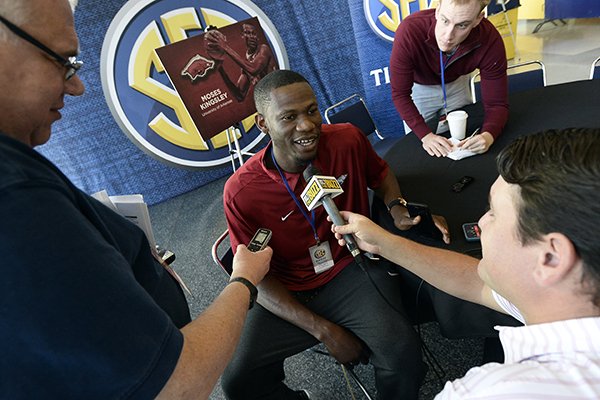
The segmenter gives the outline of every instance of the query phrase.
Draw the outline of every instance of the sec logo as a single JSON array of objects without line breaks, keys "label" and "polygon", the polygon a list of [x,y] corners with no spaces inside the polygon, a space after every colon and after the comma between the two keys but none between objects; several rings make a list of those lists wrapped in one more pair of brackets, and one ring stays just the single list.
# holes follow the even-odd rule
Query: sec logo
[{"label": "sec logo", "polygon": [[323,249],[319,249],[315,251],[314,254],[315,259],[320,259],[325,257],[327,253]]},{"label": "sec logo", "polygon": [[[120,10],[111,23],[104,40],[101,57],[101,76],[104,95],[114,118],[130,139],[144,151],[154,157],[173,165],[197,168],[211,168],[230,162],[225,131],[205,142],[200,135],[181,99],[175,91],[154,49],[203,33],[206,26],[222,27],[256,16],[274,52],[279,68],[288,68],[288,59],[281,37],[267,16],[253,2],[242,0],[129,0]],[[250,116],[241,122],[241,131],[238,138],[242,151],[248,151],[255,147],[265,135],[254,126],[254,117]]]},{"label": "sec logo", "polygon": [[370,27],[376,35],[385,40],[393,42],[395,31],[402,20],[412,13],[429,8],[428,4],[432,2],[427,0],[364,0],[363,5],[366,19]]}]

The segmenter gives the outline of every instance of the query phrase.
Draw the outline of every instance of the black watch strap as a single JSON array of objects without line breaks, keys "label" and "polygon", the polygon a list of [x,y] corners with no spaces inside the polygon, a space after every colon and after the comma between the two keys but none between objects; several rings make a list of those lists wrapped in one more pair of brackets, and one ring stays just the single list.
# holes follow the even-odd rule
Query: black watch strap
[{"label": "black watch strap", "polygon": [[246,286],[250,292],[250,297],[248,310],[252,308],[256,300],[258,292],[256,287],[248,280],[246,278],[240,277],[235,277],[235,278],[230,279],[229,284],[235,282],[239,282]]},{"label": "black watch strap", "polygon": [[407,205],[407,201],[402,197],[399,197],[389,202],[387,205],[388,212],[391,212],[391,209],[395,206],[400,205],[404,207],[408,206]]}]

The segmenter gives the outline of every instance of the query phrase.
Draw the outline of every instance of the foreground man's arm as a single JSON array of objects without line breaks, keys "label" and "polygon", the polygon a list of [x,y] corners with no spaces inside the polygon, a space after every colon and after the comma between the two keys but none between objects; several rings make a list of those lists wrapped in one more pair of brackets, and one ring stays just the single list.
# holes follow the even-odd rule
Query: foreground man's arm
[{"label": "foreground man's arm", "polygon": [[334,226],[333,229],[340,244],[345,244],[340,235],[347,234],[353,234],[357,241],[358,246],[365,251],[380,255],[417,275],[437,288],[456,297],[486,306],[498,311],[504,312],[497,304],[493,298],[491,289],[482,281],[477,272],[478,259],[459,253],[423,245],[393,234],[380,227],[366,217],[361,215],[341,210],[341,215],[349,224],[342,226]]},{"label": "foreground man's arm", "polygon": [[[214,386],[231,358],[240,337],[249,305],[249,289],[243,284],[236,282],[227,285],[221,293],[209,307],[196,319],[181,329],[184,336],[183,348],[174,371],[157,398],[162,399],[206,399],[212,391]],[[272,253],[270,247],[256,253],[252,253],[240,244],[234,257],[232,278],[239,277],[244,277],[256,286],[263,278],[268,269]]]}]

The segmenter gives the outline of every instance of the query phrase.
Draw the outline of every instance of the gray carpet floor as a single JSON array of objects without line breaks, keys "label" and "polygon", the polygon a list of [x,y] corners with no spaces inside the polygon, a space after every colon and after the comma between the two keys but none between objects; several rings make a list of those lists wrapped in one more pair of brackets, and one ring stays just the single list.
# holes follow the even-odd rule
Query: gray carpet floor
[{"label": "gray carpet floor", "polygon": [[[149,208],[156,239],[159,245],[174,252],[177,257],[173,265],[194,294],[188,299],[193,318],[205,309],[225,286],[227,279],[224,273],[212,260],[211,249],[213,242],[227,228],[223,212],[222,195],[225,177],[193,191]],[[352,380],[347,379],[340,366],[336,364],[331,357],[309,350],[292,357],[286,361],[286,383],[293,389],[308,389],[315,399],[335,400],[364,398]],[[441,336],[435,323],[422,324],[419,330],[424,341],[444,370],[444,376],[442,380],[436,378],[431,369],[421,389],[419,398],[423,400],[432,399],[441,389],[445,381],[463,376],[469,368],[481,364],[483,351],[483,339],[449,340]],[[375,392],[372,367],[367,365],[355,367],[356,373],[373,397]],[[218,384],[209,398],[213,400],[225,399]]]}]

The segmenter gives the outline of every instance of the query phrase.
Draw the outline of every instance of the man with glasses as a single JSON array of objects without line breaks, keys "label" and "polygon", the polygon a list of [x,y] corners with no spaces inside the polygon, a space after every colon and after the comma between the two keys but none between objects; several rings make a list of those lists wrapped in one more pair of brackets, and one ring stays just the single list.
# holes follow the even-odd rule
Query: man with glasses
[{"label": "man with glasses", "polygon": [[501,132],[508,118],[507,64],[505,49],[501,36],[491,22],[484,18],[483,10],[489,4],[489,0],[440,0],[436,10],[425,10],[412,14],[403,20],[396,31],[390,61],[390,76],[393,102],[405,125],[405,130],[414,132],[422,141],[423,148],[432,156],[444,157],[453,149],[452,141],[437,133],[447,132],[446,113],[471,103],[469,84],[470,74],[476,69],[481,70],[481,85],[485,116],[480,134],[465,139],[459,145],[464,149],[479,153],[486,152]]},{"label": "man with glasses", "polygon": [[181,288],[153,254],[143,232],[134,225],[79,190],[49,161],[32,148],[49,140],[53,123],[60,118],[65,95],[78,96],[84,93],[84,85],[76,73],[83,64],[77,60],[78,43],[71,6],[67,0],[0,0],[0,233],[3,273],[0,283],[0,336],[2,359],[0,370],[0,398],[207,398],[231,356],[242,328],[247,311],[256,295],[255,288],[268,269],[271,249],[251,254],[242,244],[236,251],[231,282],[205,313],[191,323],[187,304]]}]

